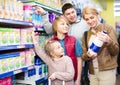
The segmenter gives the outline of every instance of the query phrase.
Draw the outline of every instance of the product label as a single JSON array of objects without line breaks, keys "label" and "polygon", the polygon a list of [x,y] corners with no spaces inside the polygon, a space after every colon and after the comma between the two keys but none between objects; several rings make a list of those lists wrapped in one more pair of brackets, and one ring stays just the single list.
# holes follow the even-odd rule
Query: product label
[{"label": "product label", "polygon": [[92,43],[90,47],[90,48],[92,51],[97,53],[98,51],[99,53],[100,47],[96,45],[93,43]]}]

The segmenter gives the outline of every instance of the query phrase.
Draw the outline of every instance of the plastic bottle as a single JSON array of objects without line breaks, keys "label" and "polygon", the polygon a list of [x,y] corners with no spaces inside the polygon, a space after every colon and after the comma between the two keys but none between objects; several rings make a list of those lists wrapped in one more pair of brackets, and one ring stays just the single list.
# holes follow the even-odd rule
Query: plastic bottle
[{"label": "plastic bottle", "polygon": [[[100,38],[96,37],[93,41],[88,50],[89,50],[91,54],[97,54],[102,46],[104,42],[98,39]],[[106,34],[108,33],[104,30],[103,33]]]}]

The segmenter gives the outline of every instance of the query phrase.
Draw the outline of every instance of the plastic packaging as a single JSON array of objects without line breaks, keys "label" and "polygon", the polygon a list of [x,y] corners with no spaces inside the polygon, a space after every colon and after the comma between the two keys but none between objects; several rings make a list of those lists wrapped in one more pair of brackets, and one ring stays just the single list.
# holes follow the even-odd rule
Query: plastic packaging
[{"label": "plastic packaging", "polygon": [[[91,54],[97,54],[102,46],[104,42],[98,39],[98,37],[96,37],[93,41],[88,50],[89,50]],[[104,30],[103,33],[106,34],[108,33]]]},{"label": "plastic packaging", "polygon": [[50,13],[49,16],[49,22],[52,23],[53,23],[54,20],[56,16],[54,13]]}]

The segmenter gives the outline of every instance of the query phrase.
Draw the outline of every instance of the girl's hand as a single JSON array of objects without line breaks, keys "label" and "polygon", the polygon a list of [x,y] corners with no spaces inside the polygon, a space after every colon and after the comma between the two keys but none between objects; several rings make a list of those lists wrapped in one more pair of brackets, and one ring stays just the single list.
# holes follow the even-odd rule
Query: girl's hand
[{"label": "girl's hand", "polygon": [[57,79],[55,77],[55,73],[53,73],[49,78],[49,79],[53,80]]}]

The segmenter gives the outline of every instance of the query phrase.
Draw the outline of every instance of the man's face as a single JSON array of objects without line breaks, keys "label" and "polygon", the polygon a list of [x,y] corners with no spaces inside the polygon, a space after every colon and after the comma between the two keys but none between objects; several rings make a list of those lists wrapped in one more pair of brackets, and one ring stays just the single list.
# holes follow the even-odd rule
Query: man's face
[{"label": "man's face", "polygon": [[77,17],[76,10],[73,8],[69,8],[71,9],[67,9],[64,13],[65,18],[71,23],[76,22],[77,21]]}]

